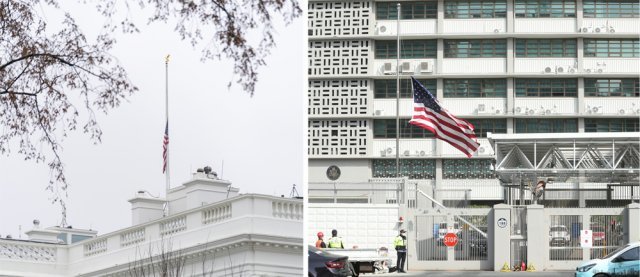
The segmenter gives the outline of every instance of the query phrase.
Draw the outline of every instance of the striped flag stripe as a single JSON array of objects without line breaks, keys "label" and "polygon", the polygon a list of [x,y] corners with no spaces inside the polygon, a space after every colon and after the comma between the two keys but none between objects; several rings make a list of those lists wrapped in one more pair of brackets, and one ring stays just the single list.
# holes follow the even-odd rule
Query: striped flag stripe
[{"label": "striped flag stripe", "polygon": [[167,157],[169,140],[168,127],[168,121],[167,121],[165,129],[165,131],[163,139],[163,155],[162,153],[163,159],[163,165],[162,172],[165,173],[167,168]]},{"label": "striped flag stripe", "polygon": [[414,122],[421,123],[429,123],[434,124],[434,127],[437,128],[438,132],[443,134],[445,136],[450,139],[455,140],[455,143],[460,145],[471,149],[473,148],[477,148],[478,144],[474,141],[466,136],[447,126],[443,124],[439,124],[434,122],[429,116],[414,116],[410,123]]},{"label": "striped flag stripe", "polygon": [[[462,135],[466,137],[471,139],[475,139],[476,137],[475,133],[473,129],[468,129],[464,128],[457,124],[448,117],[441,115],[441,114],[427,108],[421,107],[414,107],[414,115],[418,115],[421,113],[425,113],[432,116],[432,119],[438,121],[438,123],[446,125],[450,128],[457,131]],[[418,105],[420,104],[415,104]]]},{"label": "striped flag stripe", "polygon": [[474,154],[475,150],[465,146],[460,145],[459,141],[443,135],[439,133],[436,125],[429,121],[420,121],[416,120],[416,121],[410,123],[414,125],[419,126],[428,130],[434,133],[437,138],[445,141],[449,143],[453,147],[463,152],[466,156],[470,158]]}]

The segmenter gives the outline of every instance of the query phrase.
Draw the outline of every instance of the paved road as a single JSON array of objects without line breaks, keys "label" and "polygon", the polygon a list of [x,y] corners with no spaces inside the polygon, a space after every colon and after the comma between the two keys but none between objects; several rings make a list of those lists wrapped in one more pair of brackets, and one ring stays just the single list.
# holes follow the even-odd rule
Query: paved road
[{"label": "paved road", "polygon": [[412,271],[414,272],[402,273],[372,274],[362,274],[361,277],[374,277],[391,276],[400,277],[427,276],[450,277],[487,277],[491,276],[500,277],[568,277],[573,277],[575,272],[569,271],[556,271],[552,272],[548,271],[530,272],[504,272],[482,271]]}]

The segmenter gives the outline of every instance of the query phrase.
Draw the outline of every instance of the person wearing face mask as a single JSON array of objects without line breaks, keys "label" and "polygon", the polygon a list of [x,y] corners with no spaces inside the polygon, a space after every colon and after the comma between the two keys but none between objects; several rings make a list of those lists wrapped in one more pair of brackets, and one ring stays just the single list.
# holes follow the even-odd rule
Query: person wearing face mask
[{"label": "person wearing face mask", "polygon": [[397,272],[400,273],[407,273],[404,269],[404,262],[405,264],[407,250],[406,245],[406,230],[402,229],[399,234],[394,240],[394,245],[397,252]]}]

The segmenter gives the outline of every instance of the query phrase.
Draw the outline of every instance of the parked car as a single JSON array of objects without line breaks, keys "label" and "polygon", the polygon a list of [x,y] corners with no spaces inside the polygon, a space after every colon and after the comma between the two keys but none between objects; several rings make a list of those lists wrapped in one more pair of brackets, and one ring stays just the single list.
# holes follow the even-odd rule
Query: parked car
[{"label": "parked car", "polygon": [[621,247],[605,256],[600,259],[596,259],[581,263],[576,269],[575,277],[598,277],[621,276],[639,276],[640,272],[640,242],[634,242]]},{"label": "parked car", "polygon": [[353,276],[348,257],[346,256],[335,255],[317,248],[313,246],[309,246],[308,253],[308,277],[338,277]]},{"label": "parked car", "polygon": [[571,238],[570,235],[569,230],[566,226],[562,225],[554,225],[550,227],[549,232],[549,245],[553,246],[554,245],[564,245],[568,244]]},{"label": "parked car", "polygon": [[590,228],[592,231],[592,237],[593,245],[604,245],[606,241],[605,233],[605,229],[603,226],[599,225],[591,224]]}]

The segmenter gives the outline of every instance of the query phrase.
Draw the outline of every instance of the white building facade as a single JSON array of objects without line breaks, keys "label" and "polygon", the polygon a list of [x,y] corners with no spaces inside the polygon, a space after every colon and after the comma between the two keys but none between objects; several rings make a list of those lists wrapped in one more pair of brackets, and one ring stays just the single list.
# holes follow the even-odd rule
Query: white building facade
[{"label": "white building facade", "polygon": [[[93,231],[54,227],[41,229],[36,225],[32,231],[27,232],[30,240],[0,239],[0,276],[301,276],[303,270],[302,231],[303,205],[302,200],[255,194],[238,194],[238,189],[231,186],[230,182],[219,179],[203,172],[196,172],[192,180],[171,190],[167,200],[148,197],[141,193],[131,200],[133,223],[131,227],[99,236]],[[168,203],[169,213],[164,217],[164,203]],[[161,265],[168,265],[165,275]]]},{"label": "white building facade", "polygon": [[[630,0],[505,0],[401,1],[401,63],[396,65],[397,1],[310,1],[308,8],[309,50],[308,54],[309,104],[308,138],[310,202],[368,202],[354,195],[335,200],[324,188],[331,189],[331,183],[357,183],[379,178],[395,177],[395,154],[400,153],[401,175],[431,188],[437,198],[446,203],[465,199],[477,204],[490,205],[502,202],[504,193],[490,167],[495,154],[486,134],[618,132],[637,132],[640,113],[639,74],[639,34],[638,2]],[[415,76],[436,96],[445,108],[475,125],[481,147],[472,159],[468,159],[458,150],[438,140],[429,132],[408,124],[413,110],[409,76]],[[397,65],[401,75],[400,98],[400,128],[396,127],[396,75]],[[333,165],[337,166],[341,174],[336,181],[327,178],[327,169]],[[397,150],[395,140],[399,128],[401,138]]]}]

